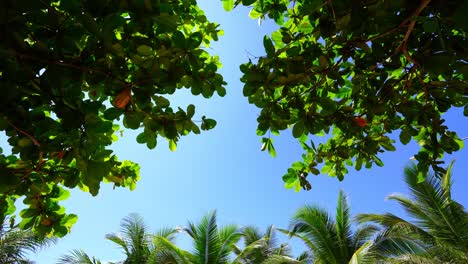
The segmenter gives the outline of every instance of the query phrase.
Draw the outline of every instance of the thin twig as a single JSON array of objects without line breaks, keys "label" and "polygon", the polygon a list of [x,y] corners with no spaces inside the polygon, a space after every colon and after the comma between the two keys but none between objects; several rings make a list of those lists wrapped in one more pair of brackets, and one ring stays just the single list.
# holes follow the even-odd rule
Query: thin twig
[{"label": "thin twig", "polygon": [[406,34],[401,43],[396,50],[395,53],[401,50],[407,59],[407,60],[416,65],[417,65],[417,63],[408,53],[406,45],[409,38],[411,34],[414,29],[416,23],[416,19],[422,11],[429,3],[432,0],[423,0],[416,10],[412,13],[412,15],[403,21],[400,25],[400,26],[404,25],[410,21]]},{"label": "thin twig", "polygon": [[5,119],[8,124],[21,134],[22,134],[29,138],[33,143],[33,144],[39,148],[39,157],[37,167],[41,166],[43,161],[43,154],[40,148],[41,146],[38,140],[33,136],[27,132],[14,125],[8,118],[4,116],[3,118]]},{"label": "thin twig", "polygon": [[79,70],[83,72],[93,72],[100,73],[107,76],[112,78],[122,83],[126,86],[130,84],[125,81],[117,76],[111,73],[101,69],[94,68],[90,68],[85,66],[72,64],[67,62],[61,61],[48,60],[39,58],[25,54],[19,53],[14,50],[10,50],[12,53],[21,59],[28,59],[46,63],[51,64],[67,67]]}]

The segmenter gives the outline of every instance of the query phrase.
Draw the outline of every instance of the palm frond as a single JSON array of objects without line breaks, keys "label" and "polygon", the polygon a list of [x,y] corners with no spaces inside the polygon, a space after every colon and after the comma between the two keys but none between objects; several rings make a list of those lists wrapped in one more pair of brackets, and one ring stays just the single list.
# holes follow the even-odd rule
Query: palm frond
[{"label": "palm frond", "polygon": [[370,240],[365,243],[359,248],[355,250],[349,262],[349,264],[361,264],[374,263],[376,262],[376,258],[372,250],[373,242]]},{"label": "palm frond", "polygon": [[336,228],[337,240],[341,254],[341,259],[346,259],[352,249],[352,243],[351,236],[352,238],[350,215],[350,210],[348,205],[347,198],[340,189],[336,211],[335,224]]},{"label": "palm frond", "polygon": [[110,234],[106,234],[105,238],[113,242],[118,245],[123,249],[125,254],[128,255],[130,254],[130,250],[127,245],[126,243],[121,236],[117,234],[112,233]]},{"label": "palm frond", "polygon": [[57,264],[101,264],[101,262],[93,257],[88,256],[84,251],[80,250],[74,250],[69,254],[65,255],[60,258]]},{"label": "palm frond", "polygon": [[378,226],[370,224],[361,224],[356,230],[352,239],[353,240],[352,245],[352,249],[353,251],[357,250],[363,246],[367,241],[371,240],[374,235],[381,230]]},{"label": "palm frond", "polygon": [[264,264],[300,264],[309,263],[302,260],[298,260],[291,257],[279,255],[275,255],[271,256],[263,262],[261,263]]},{"label": "palm frond", "polygon": [[202,264],[215,263],[214,261],[217,255],[221,248],[218,233],[218,227],[216,221],[216,210],[203,217],[199,224],[195,226],[195,225],[189,222],[189,227],[185,229],[188,233],[192,236],[194,244],[194,250],[193,254],[197,261],[195,262]]},{"label": "palm frond", "polygon": [[314,255],[325,262],[336,263],[341,263],[344,261],[339,259],[341,253],[339,247],[337,247],[337,236],[335,226],[335,222],[331,219],[326,211],[320,208],[313,206],[305,206],[300,208],[293,217],[290,224],[290,235],[299,234],[299,237],[306,237],[308,242],[307,245],[313,245],[314,251]]},{"label": "palm frond", "polygon": [[227,260],[228,257],[231,252],[232,246],[233,245],[235,244],[241,239],[242,235],[237,225],[228,225],[218,229],[218,233],[220,245],[215,261],[215,263],[221,263]]},{"label": "palm frond", "polygon": [[[43,248],[55,243],[57,239],[53,238],[41,237],[37,235],[30,229],[24,230],[19,229],[17,226],[12,226],[8,228],[4,227],[0,228],[0,259],[0,263],[15,263],[13,262],[22,263],[32,263],[26,257],[27,252],[34,253]],[[2,261],[7,261],[5,262],[1,262]]]},{"label": "palm frond", "polygon": [[148,257],[148,264],[152,263],[156,264],[163,263],[168,264],[172,263],[177,264],[181,264],[188,263],[190,252],[185,251],[178,247],[170,240],[170,236],[166,236],[164,235],[155,235],[153,238],[154,249],[153,249]]},{"label": "palm frond", "polygon": [[262,238],[263,236],[260,231],[259,228],[252,226],[248,226],[243,228],[242,233],[243,233],[244,245],[247,246]]}]

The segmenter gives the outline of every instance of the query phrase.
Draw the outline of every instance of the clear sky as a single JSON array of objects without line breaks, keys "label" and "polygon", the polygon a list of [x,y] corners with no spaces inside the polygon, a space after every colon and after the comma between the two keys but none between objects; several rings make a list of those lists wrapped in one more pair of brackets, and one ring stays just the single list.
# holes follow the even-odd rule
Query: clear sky
[{"label": "clear sky", "polygon": [[[402,177],[403,168],[418,148],[415,144],[397,145],[397,152],[383,154],[384,168],[374,167],[370,170],[350,171],[343,182],[323,175],[310,177],[313,187],[311,191],[296,192],[284,189],[281,177],[290,165],[301,158],[302,149],[289,131],[282,132],[281,136],[274,138],[278,155],[275,159],[260,150],[260,139],[255,133],[258,110],[242,96],[240,64],[248,61],[249,56],[259,56],[264,55],[262,37],[276,28],[274,24],[266,22],[259,26],[257,22],[249,18],[247,9],[239,8],[229,13],[224,11],[219,0],[198,1],[210,20],[220,23],[226,34],[210,47],[210,53],[220,55],[223,66],[221,73],[228,83],[226,96],[207,99],[193,97],[188,91],[177,91],[173,99],[174,104],[184,106],[190,103],[196,104],[198,115],[206,115],[217,120],[218,124],[214,130],[181,138],[176,152],[170,152],[165,141],[159,140],[156,150],[149,150],[135,141],[136,132],[126,130],[123,137],[112,147],[121,159],[129,159],[139,163],[141,167],[141,179],[133,193],[126,189],[112,190],[112,186],[103,184],[98,197],[76,190],[64,204],[68,213],[78,214],[79,219],[69,234],[55,245],[30,257],[39,264],[55,263],[59,257],[73,249],[82,249],[90,255],[105,261],[123,260],[124,256],[115,244],[105,239],[105,234],[118,231],[120,220],[132,212],[140,214],[153,231],[166,226],[172,227],[185,225],[187,220],[196,221],[211,210],[217,209],[219,224],[257,225],[263,229],[270,224],[285,228],[296,209],[307,203],[319,204],[333,213],[339,189],[343,189],[349,196],[352,213],[377,212],[390,212],[403,214],[395,202],[385,201],[386,196],[394,192],[407,193]],[[455,159],[453,197],[464,205],[468,207],[468,192],[462,189],[468,187],[468,151],[466,147],[445,160]],[[450,112],[446,117],[449,128],[456,130],[462,138],[468,136],[468,124],[458,108]],[[180,245],[190,250],[186,235],[180,234]],[[292,246],[300,246],[295,241]]]}]

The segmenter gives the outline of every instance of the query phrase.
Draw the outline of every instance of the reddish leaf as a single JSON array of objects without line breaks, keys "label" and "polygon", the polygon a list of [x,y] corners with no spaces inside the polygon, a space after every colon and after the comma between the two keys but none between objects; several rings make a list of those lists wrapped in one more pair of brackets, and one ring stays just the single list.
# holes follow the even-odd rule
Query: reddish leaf
[{"label": "reddish leaf", "polygon": [[131,90],[130,88],[126,88],[126,89],[119,93],[115,98],[114,102],[114,106],[121,109],[125,109],[128,103],[130,102],[131,98]]},{"label": "reddish leaf", "polygon": [[364,118],[358,117],[354,117],[353,122],[354,120],[354,122],[357,126],[362,127],[366,126],[367,122]]}]

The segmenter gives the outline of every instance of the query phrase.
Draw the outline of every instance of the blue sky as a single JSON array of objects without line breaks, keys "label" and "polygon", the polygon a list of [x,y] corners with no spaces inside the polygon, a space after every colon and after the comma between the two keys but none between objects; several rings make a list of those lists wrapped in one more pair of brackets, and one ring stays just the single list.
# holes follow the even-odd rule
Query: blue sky
[{"label": "blue sky", "polygon": [[[123,137],[112,147],[121,159],[129,159],[140,164],[142,178],[133,192],[125,189],[112,190],[112,186],[103,184],[97,198],[76,189],[64,204],[68,212],[78,214],[80,218],[73,228],[71,234],[60,240],[57,245],[44,250],[30,258],[41,264],[55,263],[59,257],[73,249],[81,249],[102,260],[121,260],[125,257],[116,246],[104,238],[106,234],[118,231],[120,220],[132,212],[140,214],[153,231],[166,226],[172,227],[185,225],[187,220],[196,221],[211,210],[217,209],[219,224],[256,225],[263,228],[270,224],[285,228],[296,209],[307,203],[317,204],[334,211],[339,188],[349,195],[352,213],[375,212],[387,211],[402,214],[396,204],[385,200],[386,196],[394,192],[407,193],[402,177],[403,168],[418,148],[414,143],[404,146],[398,145],[396,152],[383,154],[382,159],[386,165],[382,168],[376,167],[358,172],[351,171],[342,182],[326,176],[309,176],[313,187],[311,191],[298,193],[284,189],[281,177],[293,162],[299,160],[302,150],[289,131],[282,132],[281,136],[274,138],[278,155],[275,159],[260,150],[260,139],[255,133],[258,110],[242,96],[239,65],[247,61],[250,56],[264,55],[262,41],[264,35],[274,30],[275,25],[267,21],[260,27],[256,21],[248,18],[248,9],[239,8],[229,13],[224,11],[219,0],[199,1],[209,19],[220,24],[225,33],[218,43],[213,44],[209,51],[220,56],[223,66],[221,73],[228,83],[226,96],[207,99],[194,97],[187,91],[176,91],[172,104],[185,106],[191,103],[196,105],[198,115],[206,115],[217,120],[218,124],[214,130],[197,135],[190,135],[181,139],[176,152],[170,152],[166,142],[159,140],[156,150],[149,150],[135,141],[137,132],[125,131]],[[466,206],[468,205],[468,193],[462,189],[468,185],[468,167],[463,163],[468,161],[468,152],[466,148],[445,160],[457,159],[454,170],[454,198]],[[468,126],[460,108],[452,111],[446,116],[448,126],[464,137],[468,136]],[[187,249],[191,249],[188,241],[181,233],[179,243]]]}]

